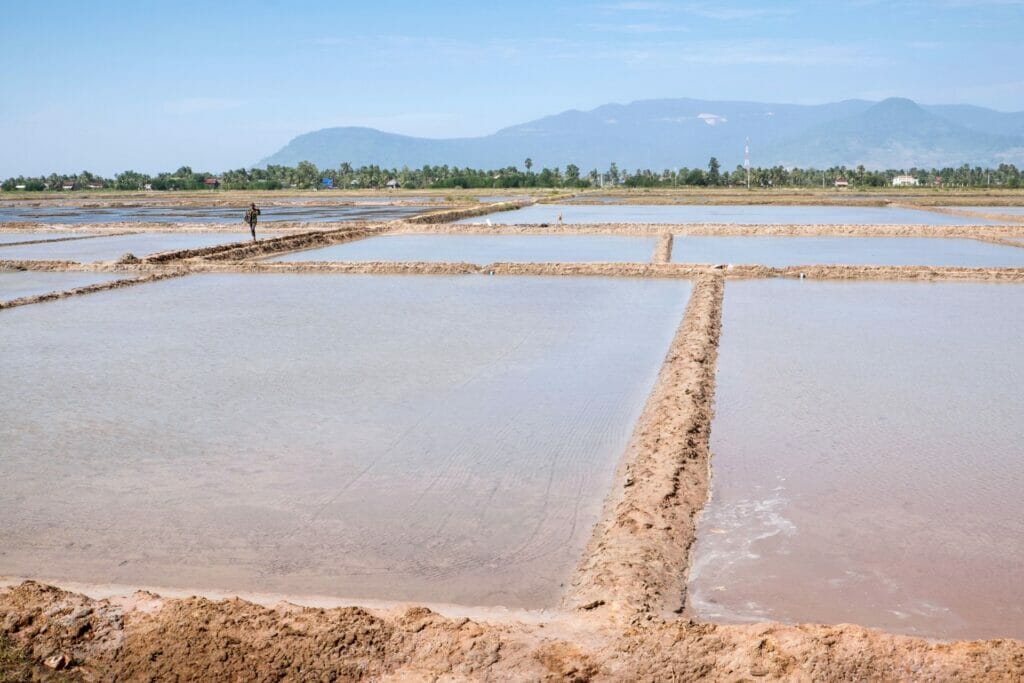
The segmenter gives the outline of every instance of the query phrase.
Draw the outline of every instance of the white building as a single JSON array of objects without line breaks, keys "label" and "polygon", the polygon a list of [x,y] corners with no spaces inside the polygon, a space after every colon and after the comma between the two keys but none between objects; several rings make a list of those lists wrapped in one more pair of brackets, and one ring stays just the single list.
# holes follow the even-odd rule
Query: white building
[{"label": "white building", "polygon": [[917,178],[909,175],[899,175],[894,177],[892,183],[893,186],[918,186],[919,182]]}]

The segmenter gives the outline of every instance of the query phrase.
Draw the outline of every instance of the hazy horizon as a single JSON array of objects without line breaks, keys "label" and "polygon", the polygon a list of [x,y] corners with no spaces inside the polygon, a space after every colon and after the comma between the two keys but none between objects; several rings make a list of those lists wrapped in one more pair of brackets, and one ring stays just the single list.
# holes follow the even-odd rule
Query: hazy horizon
[{"label": "hazy horizon", "polygon": [[169,8],[114,2],[98,7],[62,2],[5,6],[0,32],[0,54],[8,65],[0,107],[0,177],[22,174],[172,170],[182,165],[213,171],[252,165],[299,134],[329,126],[364,126],[407,135],[439,138],[477,136],[569,109],[586,110],[609,103],[680,97],[807,104],[900,96],[925,104],[969,104],[1004,111],[1024,111],[1024,80],[1019,73],[1019,36],[1024,25],[1024,0],[860,1],[841,4],[791,3],[613,2],[602,4],[528,2],[494,8],[460,3],[437,9],[399,1],[385,7],[289,9],[267,2],[206,4],[182,1]]}]

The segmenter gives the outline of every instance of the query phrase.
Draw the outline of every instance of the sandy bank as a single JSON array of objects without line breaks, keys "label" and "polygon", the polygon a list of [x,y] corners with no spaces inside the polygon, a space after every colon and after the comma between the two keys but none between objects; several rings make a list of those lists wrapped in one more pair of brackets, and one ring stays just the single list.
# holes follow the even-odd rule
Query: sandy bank
[{"label": "sandy bank", "polygon": [[695,518],[706,500],[709,475],[709,438],[724,281],[720,274],[706,274],[695,282],[685,316],[669,349],[657,381],[640,418],[616,478],[616,482],[564,601],[566,608],[600,613],[604,618],[649,619],[665,611],[679,611],[682,607],[689,550],[695,538]]},{"label": "sandy bank", "polygon": [[538,624],[443,617],[423,607],[381,611],[353,607],[328,609],[299,607],[285,603],[269,608],[236,599],[215,601],[202,598],[166,599],[144,591],[116,600],[97,600],[30,582],[0,593],[0,631],[26,650],[40,675],[52,674],[44,660],[86,680],[241,680],[264,681],[314,677],[324,680],[492,679],[597,681],[640,680],[908,680],[1013,680],[1024,676],[1024,642],[1008,640],[942,643],[885,634],[855,626],[779,625],[725,626],[699,625],[683,620],[619,629],[584,618],[564,617]]}]

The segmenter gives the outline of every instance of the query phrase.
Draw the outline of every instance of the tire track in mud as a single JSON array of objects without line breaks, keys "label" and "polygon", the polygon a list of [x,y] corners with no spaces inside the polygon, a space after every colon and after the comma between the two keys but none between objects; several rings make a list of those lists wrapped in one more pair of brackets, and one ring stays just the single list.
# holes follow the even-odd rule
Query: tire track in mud
[{"label": "tire track in mud", "polygon": [[725,279],[721,273],[710,273],[696,280],[687,308],[615,477],[615,484],[562,604],[570,610],[597,610],[607,619],[632,621],[648,619],[681,609],[690,548],[695,539],[696,517],[707,499],[710,460],[709,443],[715,368]]}]

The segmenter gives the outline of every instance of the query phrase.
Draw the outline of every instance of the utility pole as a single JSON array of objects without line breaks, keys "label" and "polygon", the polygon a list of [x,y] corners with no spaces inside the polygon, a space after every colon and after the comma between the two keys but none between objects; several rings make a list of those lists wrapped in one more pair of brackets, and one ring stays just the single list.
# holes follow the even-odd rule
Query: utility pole
[{"label": "utility pole", "polygon": [[748,191],[750,188],[750,166],[749,143],[749,137],[745,141],[744,161],[744,165],[746,172],[746,187]]}]

